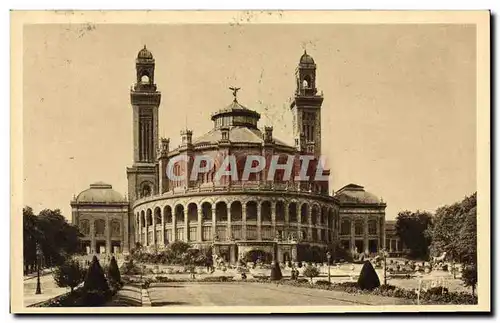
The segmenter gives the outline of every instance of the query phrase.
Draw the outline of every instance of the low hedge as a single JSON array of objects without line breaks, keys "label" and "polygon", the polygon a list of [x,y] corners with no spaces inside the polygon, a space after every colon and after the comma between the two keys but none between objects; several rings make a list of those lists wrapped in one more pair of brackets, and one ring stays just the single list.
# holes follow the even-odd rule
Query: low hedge
[{"label": "low hedge", "polygon": [[86,291],[82,288],[78,288],[73,291],[48,300],[43,302],[31,305],[31,307],[93,307],[102,306],[106,304],[111,298],[116,291],[110,291],[106,292],[100,291]]}]

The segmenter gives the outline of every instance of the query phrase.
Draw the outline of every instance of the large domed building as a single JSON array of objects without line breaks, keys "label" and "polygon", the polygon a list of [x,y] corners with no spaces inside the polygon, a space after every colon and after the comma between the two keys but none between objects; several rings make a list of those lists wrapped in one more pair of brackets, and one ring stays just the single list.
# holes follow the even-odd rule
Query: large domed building
[{"label": "large domed building", "polygon": [[[295,96],[290,106],[293,117],[294,144],[290,145],[274,136],[272,127],[259,128],[260,114],[237,101],[238,88],[232,88],[233,100],[225,107],[212,114],[213,128],[207,133],[196,137],[190,129],[181,130],[181,144],[173,149],[168,138],[158,138],[158,111],[162,97],[154,81],[155,61],[150,51],[145,46],[138,54],[136,61],[136,83],[132,86],[130,94],[133,113],[134,163],[127,169],[128,185],[128,201],[124,201],[118,193],[102,192],[112,187],[100,187],[98,192],[83,191],[72,204],[75,210],[81,207],[80,195],[86,201],[96,198],[127,206],[128,216],[124,217],[122,224],[123,239],[120,246],[123,253],[138,245],[154,251],[161,249],[173,241],[183,241],[191,243],[193,247],[212,246],[214,252],[232,264],[251,251],[271,254],[280,261],[299,261],[305,259],[312,248],[324,252],[327,246],[338,242],[346,249],[356,248],[360,252],[375,252],[384,245],[385,203],[359,185],[349,184],[333,195],[330,191],[328,178],[329,170],[321,168],[321,108],[323,100],[316,87],[316,65],[312,57],[304,52],[297,67]],[[78,211],[74,211],[74,221],[84,228],[83,216]],[[264,161],[265,166],[260,168],[257,160]],[[98,241],[89,239],[93,245]],[[249,165],[254,171],[248,171]]]}]

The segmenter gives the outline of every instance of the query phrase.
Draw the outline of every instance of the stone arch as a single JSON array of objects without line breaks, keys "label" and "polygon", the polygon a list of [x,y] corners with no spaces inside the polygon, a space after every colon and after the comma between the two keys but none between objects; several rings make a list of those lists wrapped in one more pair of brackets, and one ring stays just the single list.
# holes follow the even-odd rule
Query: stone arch
[{"label": "stone arch", "polygon": [[218,201],[216,205],[216,221],[218,222],[228,221],[227,206],[226,202],[222,201]]},{"label": "stone arch", "polygon": [[242,205],[240,201],[235,201],[231,203],[230,210],[231,221],[235,222],[238,221],[242,221]]},{"label": "stone arch", "polygon": [[161,209],[160,207],[156,207],[154,210],[155,220],[155,224],[162,224],[162,220]]},{"label": "stone arch", "polygon": [[301,206],[301,223],[303,224],[307,224],[308,222],[308,217],[309,205],[307,203],[303,203]]},{"label": "stone arch", "polygon": [[328,217],[328,210],[326,206],[323,206],[321,209],[320,219],[320,223],[318,223],[322,226],[326,226],[327,227],[329,226]]},{"label": "stone arch", "polygon": [[276,217],[276,222],[284,222],[285,220],[285,205],[283,201],[282,200],[278,200],[276,203],[276,209],[275,207]]},{"label": "stone arch", "polygon": [[140,186],[139,196],[142,198],[150,196],[152,196],[154,193],[153,189],[154,187],[153,183],[149,181],[144,181],[140,184],[139,188]]},{"label": "stone arch", "polygon": [[261,203],[261,222],[271,222],[272,220],[272,214],[271,216],[272,211],[271,202],[266,200]]},{"label": "stone arch", "polygon": [[94,221],[95,229],[95,234],[98,235],[104,235],[105,233],[106,228],[106,224],[105,220],[101,219],[97,219]]},{"label": "stone arch", "polygon": [[212,221],[212,205],[210,202],[206,201],[201,204],[202,216],[202,222],[208,222]]},{"label": "stone arch", "polygon": [[146,225],[145,217],[145,213],[143,209],[140,213],[141,215],[140,214],[140,219],[141,227],[145,227]]},{"label": "stone arch", "polygon": [[313,204],[311,212],[311,217],[313,226],[318,224],[319,210],[319,206],[317,204]]},{"label": "stone arch", "polygon": [[167,205],[164,208],[164,213],[165,223],[172,223],[172,210],[171,206]]},{"label": "stone arch", "polygon": [[175,207],[175,211],[176,223],[184,223],[185,221],[184,206],[181,204],[177,204]]},{"label": "stone arch", "polygon": [[291,202],[288,206],[289,218],[289,222],[292,223],[296,223],[298,222],[297,207],[297,203],[295,202]]},{"label": "stone arch", "polygon": [[334,230],[335,228],[335,218],[334,213],[332,209],[329,209],[328,214],[328,227],[330,230]]},{"label": "stone arch", "polygon": [[256,221],[257,219],[257,202],[255,201],[248,201],[246,204],[246,220],[249,221]]},{"label": "stone arch", "polygon": [[79,224],[80,232],[85,235],[89,235],[90,233],[90,221],[87,219],[81,219]]},{"label": "stone arch", "polygon": [[341,223],[340,232],[341,230],[341,235],[350,235],[351,233],[351,220],[346,218],[347,219],[342,219]]},{"label": "stone arch", "polygon": [[365,233],[364,230],[364,225],[363,220],[359,219],[356,219],[354,223],[354,227],[355,235],[363,235]]},{"label": "stone arch", "polygon": [[188,222],[197,222],[198,220],[198,206],[196,203],[192,202],[187,205],[188,215]]},{"label": "stone arch", "polygon": [[148,208],[146,214],[147,221],[147,225],[148,227],[152,225],[152,213],[151,209]]},{"label": "stone arch", "polygon": [[368,220],[368,234],[371,235],[376,235],[378,230],[377,229],[378,224],[376,219],[372,218]]}]

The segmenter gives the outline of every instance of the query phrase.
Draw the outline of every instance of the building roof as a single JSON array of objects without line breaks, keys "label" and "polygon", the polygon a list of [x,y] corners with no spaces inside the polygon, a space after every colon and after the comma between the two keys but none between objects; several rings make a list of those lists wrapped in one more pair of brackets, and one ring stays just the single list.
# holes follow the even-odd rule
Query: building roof
[{"label": "building roof", "polygon": [[78,203],[118,203],[127,202],[125,196],[116,191],[112,189],[112,185],[102,182],[98,182],[91,184],[89,188],[83,191],[77,196],[75,201]]},{"label": "building roof", "polygon": [[[235,143],[242,143],[259,144],[264,142],[263,136],[262,132],[258,129],[241,126],[229,127],[229,138],[230,142]],[[200,137],[196,138],[193,142],[194,145],[215,144],[221,140],[222,134],[222,128],[215,128]],[[280,145],[289,146],[288,144],[274,137],[273,138],[274,142]]]},{"label": "building roof", "polygon": [[144,45],[144,48],[139,51],[137,58],[140,59],[153,59],[153,55],[152,54],[146,47],[146,45]]},{"label": "building roof", "polygon": [[384,202],[375,195],[369,192],[365,191],[364,187],[356,184],[348,184],[340,189],[335,193],[335,197],[342,203],[357,204],[380,204]]},{"label": "building roof", "polygon": [[309,56],[305,50],[304,49],[304,53],[301,57],[300,60],[300,64],[315,64],[314,60],[310,55]]}]

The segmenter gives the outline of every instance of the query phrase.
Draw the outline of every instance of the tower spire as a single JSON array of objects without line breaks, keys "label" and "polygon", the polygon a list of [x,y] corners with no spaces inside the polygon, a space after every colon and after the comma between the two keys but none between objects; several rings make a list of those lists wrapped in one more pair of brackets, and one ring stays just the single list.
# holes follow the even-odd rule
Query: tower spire
[{"label": "tower spire", "polygon": [[233,97],[234,97],[233,101],[235,102],[239,102],[237,100],[237,92],[242,88],[236,87],[229,87],[229,88],[233,93]]}]

